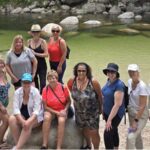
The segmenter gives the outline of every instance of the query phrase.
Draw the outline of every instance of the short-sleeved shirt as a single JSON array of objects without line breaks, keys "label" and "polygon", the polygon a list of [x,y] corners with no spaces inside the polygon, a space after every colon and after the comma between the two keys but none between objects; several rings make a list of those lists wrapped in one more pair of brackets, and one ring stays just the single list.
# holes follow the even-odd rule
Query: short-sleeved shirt
[{"label": "short-sleeved shirt", "polygon": [[[110,112],[111,112],[112,108],[114,105],[114,94],[116,91],[120,91],[124,92],[125,87],[124,86],[123,82],[119,79],[118,79],[112,83],[110,83],[109,79],[103,88],[102,87],[103,101],[103,112],[107,115],[109,116]],[[124,102],[123,100],[122,104],[119,109],[117,113],[117,115],[121,118],[122,118],[125,112],[125,109]]]},{"label": "short-sleeved shirt", "polygon": [[30,48],[25,47],[25,50],[22,51],[20,56],[18,58],[15,54],[13,50],[10,50],[7,54],[6,60],[6,64],[8,64],[10,66],[13,73],[18,79],[22,79],[21,78],[24,73],[32,73],[32,59],[35,57],[31,50],[32,49],[28,49]]},{"label": "short-sleeved shirt", "polygon": [[48,43],[48,50],[49,56],[49,60],[53,62],[59,62],[60,61],[62,56],[62,52],[60,48],[60,40],[59,40],[55,43],[51,44],[51,43],[52,42]]},{"label": "short-sleeved shirt", "polygon": [[137,84],[137,86],[133,91],[132,86],[132,79],[129,79],[128,82],[128,92],[130,96],[129,97],[129,106],[130,106],[134,107],[138,112],[139,108],[139,97],[142,96],[148,96],[149,94],[148,95],[148,90],[146,85],[143,81],[139,80],[141,81]]},{"label": "short-sleeved shirt", "polygon": [[8,91],[10,87],[10,83],[7,82],[6,85],[0,85],[0,101],[3,105],[3,106],[7,107],[9,101],[8,98]]},{"label": "short-sleeved shirt", "polygon": [[[43,101],[45,101],[49,107],[55,110],[60,111],[64,109],[66,104],[67,104],[68,96],[69,98],[69,93],[67,87],[64,86],[65,87],[61,87],[63,86],[61,83],[57,83],[57,85],[55,89],[54,89],[55,94],[53,93],[53,91],[48,86],[43,89],[42,96]],[[60,102],[56,96],[54,95],[56,94],[59,98],[62,101]]]}]

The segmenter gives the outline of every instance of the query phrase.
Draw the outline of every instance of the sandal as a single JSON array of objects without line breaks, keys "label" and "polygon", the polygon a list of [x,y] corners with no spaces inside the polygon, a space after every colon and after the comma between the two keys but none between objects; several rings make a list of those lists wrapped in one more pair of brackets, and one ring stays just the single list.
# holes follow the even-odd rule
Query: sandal
[{"label": "sandal", "polygon": [[88,145],[84,146],[82,145],[80,148],[80,150],[83,149],[87,149],[91,150],[91,146]]}]

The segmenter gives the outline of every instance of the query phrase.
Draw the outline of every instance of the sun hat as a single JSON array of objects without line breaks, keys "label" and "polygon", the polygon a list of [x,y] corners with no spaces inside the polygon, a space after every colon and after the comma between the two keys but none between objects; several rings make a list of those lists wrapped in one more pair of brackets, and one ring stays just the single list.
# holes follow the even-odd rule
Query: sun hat
[{"label": "sun hat", "polygon": [[40,32],[41,30],[41,28],[39,24],[33,24],[31,27],[31,32]]},{"label": "sun hat", "polygon": [[32,75],[29,73],[24,73],[22,76],[21,81],[25,81],[32,82]]},{"label": "sun hat", "polygon": [[119,67],[117,64],[113,63],[109,63],[107,66],[107,68],[103,69],[103,73],[106,75],[107,75],[107,71],[115,71],[116,72],[118,77],[119,77],[119,71],[118,73]]},{"label": "sun hat", "polygon": [[128,67],[128,71],[140,71],[139,68],[140,67],[136,64],[129,64]]}]

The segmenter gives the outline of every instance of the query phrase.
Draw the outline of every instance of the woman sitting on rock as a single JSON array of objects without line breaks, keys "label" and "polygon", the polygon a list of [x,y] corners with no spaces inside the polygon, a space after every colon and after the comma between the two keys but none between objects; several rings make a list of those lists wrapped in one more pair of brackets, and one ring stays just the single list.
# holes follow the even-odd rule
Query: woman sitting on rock
[{"label": "woman sitting on rock", "polygon": [[48,85],[43,89],[42,96],[43,101],[44,105],[45,112],[44,113],[44,120],[42,129],[43,131],[43,143],[41,149],[48,149],[48,145],[49,133],[51,125],[52,119],[56,116],[58,120],[58,125],[56,150],[61,149],[62,144],[63,140],[65,125],[66,120],[67,116],[67,111],[70,104],[70,98],[69,93],[66,87],[65,87],[60,83],[58,81],[58,74],[56,71],[52,70],[47,74]]},{"label": "woman sitting on rock", "polygon": [[14,149],[21,149],[25,143],[29,140],[29,137],[33,128],[39,125],[43,120],[43,110],[41,98],[39,91],[35,87],[31,86],[32,82],[32,75],[28,73],[24,73],[21,79],[22,83],[22,87],[21,87],[15,91],[13,105],[13,112],[14,112],[12,116],[10,116],[9,121],[10,130],[11,130],[15,143],[16,147],[15,145]]}]

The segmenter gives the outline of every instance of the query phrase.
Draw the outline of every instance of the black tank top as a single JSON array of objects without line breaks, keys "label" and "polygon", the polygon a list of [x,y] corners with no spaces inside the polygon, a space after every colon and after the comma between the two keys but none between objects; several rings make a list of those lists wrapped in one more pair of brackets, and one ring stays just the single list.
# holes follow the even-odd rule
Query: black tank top
[{"label": "black tank top", "polygon": [[[40,57],[36,56],[38,63],[38,67],[37,65],[38,69],[43,69],[44,66],[44,68],[48,66],[46,66],[46,61],[44,57]],[[41,45],[40,44],[37,48],[33,49],[30,44],[29,47],[30,48],[36,52],[37,53],[44,53],[44,50],[43,50]]]},{"label": "black tank top", "polygon": [[25,120],[26,120],[30,117],[29,114],[27,106],[27,104],[23,104],[22,102],[21,110],[20,110],[22,115],[24,116]]}]

